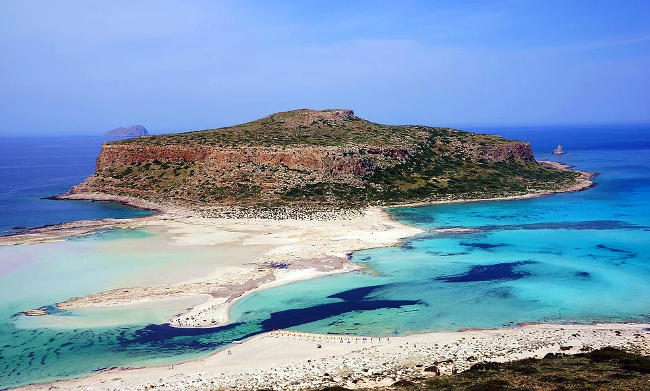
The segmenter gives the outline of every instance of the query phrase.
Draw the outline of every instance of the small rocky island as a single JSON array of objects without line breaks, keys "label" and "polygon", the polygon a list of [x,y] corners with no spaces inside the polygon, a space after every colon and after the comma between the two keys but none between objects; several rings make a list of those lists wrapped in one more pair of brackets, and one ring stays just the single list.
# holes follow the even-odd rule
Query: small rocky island
[{"label": "small rocky island", "polygon": [[134,125],[126,127],[119,127],[108,131],[104,133],[104,137],[115,138],[136,137],[140,137],[149,135],[148,131],[144,126],[140,125]]},{"label": "small rocky island", "polygon": [[558,145],[554,151],[553,150],[553,154],[558,155],[564,154],[565,153],[563,149],[562,145]]},{"label": "small rocky island", "polygon": [[245,210],[266,210],[274,208],[355,209],[373,205],[389,205],[438,201],[508,197],[566,190],[578,182],[579,173],[536,161],[529,143],[447,128],[415,125],[383,125],[363,119],[347,109],[316,110],[301,109],[276,113],[251,122],[223,128],[113,141],[104,144],[97,160],[95,173],[60,198],[84,198],[84,194],[106,194],[119,197],[142,199],[156,203],[189,206],[196,210],[214,207],[241,208]]}]

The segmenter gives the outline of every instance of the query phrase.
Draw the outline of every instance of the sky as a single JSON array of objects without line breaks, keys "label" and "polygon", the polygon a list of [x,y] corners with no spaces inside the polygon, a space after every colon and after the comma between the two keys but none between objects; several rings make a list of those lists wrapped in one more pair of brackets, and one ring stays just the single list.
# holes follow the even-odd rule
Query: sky
[{"label": "sky", "polygon": [[275,112],[301,108],[351,108],[358,116],[380,123],[456,126],[650,123],[650,1],[553,0],[539,1],[286,1],[64,1],[0,0],[0,135],[47,134],[99,134],[114,127],[141,124],[156,132],[191,130],[219,127],[249,121]]}]

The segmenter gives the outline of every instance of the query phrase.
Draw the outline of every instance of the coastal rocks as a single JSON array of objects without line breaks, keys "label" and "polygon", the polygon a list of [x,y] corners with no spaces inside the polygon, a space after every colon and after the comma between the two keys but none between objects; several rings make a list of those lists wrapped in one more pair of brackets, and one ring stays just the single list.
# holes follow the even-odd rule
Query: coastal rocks
[{"label": "coastal rocks", "polygon": [[562,145],[558,145],[552,153],[556,155],[560,155],[565,153],[563,149]]},{"label": "coastal rocks", "polygon": [[529,162],[534,162],[535,160],[532,149],[529,143],[513,141],[508,143],[481,145],[468,144],[465,148],[469,156],[475,160],[486,160],[492,162],[504,162],[510,160],[519,160]]},{"label": "coastal rocks", "polygon": [[104,144],[96,163],[97,173],[138,165],[152,164],[157,161],[162,164],[179,163],[201,165],[202,170],[218,177],[246,177],[250,180],[259,175],[261,182],[272,183],[287,179],[280,177],[272,171],[282,169],[296,173],[309,172],[322,179],[343,178],[352,178],[368,174],[375,166],[369,159],[362,157],[369,153],[391,159],[405,159],[410,152],[404,148],[313,147],[293,148],[265,147],[251,147],[231,148],[208,146],[192,146],[170,145],[166,146],[131,144]]},{"label": "coastal rocks", "polygon": [[48,314],[47,310],[44,308],[41,308],[37,309],[32,309],[20,312],[23,314],[27,316],[43,316]]}]

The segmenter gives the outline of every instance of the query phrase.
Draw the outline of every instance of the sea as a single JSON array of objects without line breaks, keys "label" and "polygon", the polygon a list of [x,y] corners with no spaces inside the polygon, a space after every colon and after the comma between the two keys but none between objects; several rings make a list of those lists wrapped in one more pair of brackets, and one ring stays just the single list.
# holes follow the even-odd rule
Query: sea
[{"label": "sea", "polygon": [[0,236],[16,233],[31,228],[71,221],[90,219],[135,217],[152,213],[112,203],[82,201],[68,202],[44,199],[67,191],[74,185],[79,183],[94,172],[95,162],[105,138],[97,136],[4,137],[0,136]]},{"label": "sea", "polygon": [[[208,248],[173,245],[162,232],[149,229],[101,230],[93,235],[37,245],[0,247],[0,388],[79,376],[110,367],[167,364],[204,356],[214,350],[265,331],[284,328],[323,333],[343,333],[386,336],[432,331],[510,327],[529,322],[587,323],[596,322],[650,322],[650,126],[635,125],[486,128],[468,129],[530,141],[537,159],[561,161],[582,170],[597,172],[596,186],[588,190],[523,200],[479,202],[390,209],[389,213],[402,222],[423,228],[425,232],[406,240],[401,246],[360,251],[352,254],[352,260],[365,266],[362,271],[328,276],[255,292],[238,301],[231,310],[231,323],[220,327],[196,329],[172,328],[164,320],[193,303],[181,300],[147,308],[119,307],[108,310],[59,311],[51,305],[67,298],[142,283],[153,274],[166,275],[186,267],[190,259],[199,266],[210,256]],[[91,174],[102,139],[86,137],[46,138],[0,138],[0,229],[4,235],[29,227],[81,219],[111,217],[133,217],[149,213],[113,204],[41,199],[62,192]],[[48,305],[53,314],[45,317],[27,317],[19,311]],[[438,228],[475,228],[472,232],[438,232]],[[567,153],[558,157],[549,153],[560,143]]]}]

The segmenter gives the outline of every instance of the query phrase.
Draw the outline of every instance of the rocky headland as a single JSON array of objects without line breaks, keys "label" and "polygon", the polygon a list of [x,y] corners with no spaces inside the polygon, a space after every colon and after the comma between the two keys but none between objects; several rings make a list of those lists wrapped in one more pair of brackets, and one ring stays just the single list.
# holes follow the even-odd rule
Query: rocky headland
[{"label": "rocky headland", "polygon": [[318,211],[363,208],[373,204],[389,205],[469,199],[489,199],[564,191],[579,182],[580,173],[537,162],[529,144],[492,135],[477,134],[446,128],[411,125],[382,125],[359,118],[350,110],[301,110],[278,113],[244,124],[224,128],[105,142],[97,161],[95,174],[59,197],[67,199],[97,198],[97,194],[148,201],[161,205],[174,205],[207,215],[215,211],[219,214],[225,209],[272,216],[282,209]]}]

